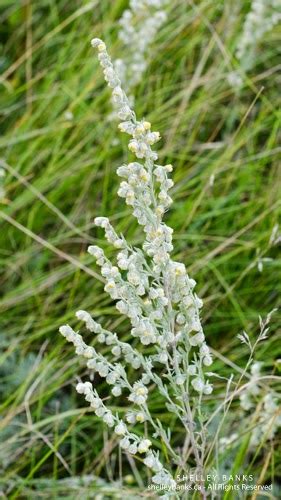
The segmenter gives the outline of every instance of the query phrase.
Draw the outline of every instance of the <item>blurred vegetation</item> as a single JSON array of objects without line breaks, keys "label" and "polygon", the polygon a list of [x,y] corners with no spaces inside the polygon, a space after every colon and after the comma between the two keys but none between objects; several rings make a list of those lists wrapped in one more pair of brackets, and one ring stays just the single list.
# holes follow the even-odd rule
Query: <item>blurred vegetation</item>
[{"label": "blurred vegetation", "polygon": [[[74,311],[86,308],[107,327],[116,328],[123,338],[128,338],[127,326],[106,294],[91,257],[87,253],[87,244],[97,242],[111,254],[93,223],[94,216],[105,215],[134,243],[140,242],[140,232],[134,220],[128,218],[129,210],[117,196],[118,179],[115,170],[127,157],[126,141],[110,118],[109,94],[89,42],[93,35],[105,39],[112,57],[120,55],[120,44],[117,40],[118,19],[127,5],[126,1],[26,0],[21,2],[2,0],[0,10],[0,161],[6,172],[4,183],[5,193],[0,205],[0,267],[1,271],[0,324],[1,469],[0,492],[10,498],[99,498],[118,498],[119,491],[118,444],[75,393],[75,381],[87,371],[58,333],[58,326],[65,322],[75,325]],[[229,87],[227,74],[237,68],[235,49],[249,5],[248,1],[172,1],[167,22],[158,34],[150,54],[150,63],[141,85],[135,90],[137,115],[146,117],[161,134],[160,161],[174,164],[174,204],[166,219],[174,229],[175,258],[184,262],[197,283],[197,291],[204,300],[203,319],[207,339],[215,354],[214,370],[225,376],[245,365],[248,353],[236,337],[244,329],[253,339],[258,331],[258,315],[264,316],[278,304],[281,279],[280,245],[269,245],[271,233],[280,216],[281,173],[280,168],[280,26],[271,32],[257,49],[256,61],[241,91]],[[281,476],[280,436],[276,436],[276,443],[264,444],[250,460],[245,452],[239,459],[242,470],[252,467],[261,481],[273,481],[276,489]],[[257,355],[269,373],[281,373],[280,314],[273,318],[270,338],[259,347]],[[123,460],[123,497],[135,499],[145,479],[136,474],[134,464]],[[155,392],[151,405],[165,423],[169,421],[169,415]],[[262,258],[273,259],[264,262],[262,273],[257,268]],[[239,404],[235,402],[231,412],[239,416]],[[236,457],[228,456],[225,464],[231,464]],[[88,333],[85,338],[94,344],[95,340]],[[127,403],[125,398],[120,413],[124,413]],[[183,442],[180,427],[177,441]]]}]

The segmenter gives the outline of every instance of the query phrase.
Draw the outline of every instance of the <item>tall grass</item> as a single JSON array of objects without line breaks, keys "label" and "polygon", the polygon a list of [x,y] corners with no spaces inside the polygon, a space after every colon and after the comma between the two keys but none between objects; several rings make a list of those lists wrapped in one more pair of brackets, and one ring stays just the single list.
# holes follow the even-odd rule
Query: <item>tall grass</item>
[{"label": "tall grass", "polygon": [[[106,213],[119,231],[138,243],[139,235],[135,222],[127,223],[127,210],[112,193],[117,189],[116,169],[126,154],[126,143],[116,141],[115,127],[105,120],[110,112],[108,94],[89,44],[92,35],[98,35],[110,43],[112,55],[117,57],[120,46],[116,36],[117,21],[126,5],[125,1],[75,2],[47,0],[21,3],[5,0],[1,3],[0,18],[2,51],[1,64],[0,122],[1,126],[0,150],[1,166],[6,169],[5,196],[0,205],[1,327],[0,383],[2,420],[0,424],[1,456],[0,488],[8,498],[75,497],[89,498],[100,491],[104,498],[116,498],[121,478],[126,498],[134,498],[143,491],[144,478],[140,477],[133,462],[124,461],[121,470],[117,444],[86,406],[80,408],[74,388],[77,374],[83,375],[84,366],[73,360],[71,347],[66,346],[57,331],[60,324],[71,320],[73,309],[87,309],[102,320],[105,327],[118,328],[126,340],[128,335],[92,266],[92,260],[85,250],[89,243],[104,245],[101,231],[93,228],[93,218]],[[184,262],[196,280],[204,302],[203,321],[208,344],[212,346],[215,359],[213,370],[226,377],[242,369],[247,359],[247,351],[236,337],[244,329],[253,339],[258,329],[258,315],[264,316],[277,305],[280,288],[280,254],[277,246],[269,246],[271,233],[280,216],[280,112],[279,105],[280,67],[278,43],[280,27],[275,28],[260,45],[255,67],[246,77],[246,85],[238,92],[229,87],[227,73],[238,66],[233,56],[249,4],[244,2],[199,0],[173,3],[168,20],[159,33],[152,48],[150,65],[135,95],[136,112],[150,120],[164,138],[161,159],[175,165],[173,194],[174,204],[167,221],[175,230],[175,258]],[[260,481],[274,482],[278,498],[278,479],[281,475],[280,436],[269,444],[264,442],[249,460],[246,426],[245,435],[234,455],[226,455],[225,466],[238,470],[254,469]],[[257,356],[271,373],[280,374],[280,315],[273,316],[271,337],[258,348]],[[156,392],[151,405],[164,421],[170,418]],[[260,273],[257,262],[264,257],[271,258]],[[239,418],[239,403],[234,402],[231,412]],[[181,431],[179,427],[175,444],[181,444]]]}]

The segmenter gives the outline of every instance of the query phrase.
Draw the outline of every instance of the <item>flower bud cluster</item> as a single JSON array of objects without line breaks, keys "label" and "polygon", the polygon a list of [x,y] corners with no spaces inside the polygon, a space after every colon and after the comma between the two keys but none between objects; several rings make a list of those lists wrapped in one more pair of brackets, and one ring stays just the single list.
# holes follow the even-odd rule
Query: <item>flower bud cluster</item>
[{"label": "flower bud cluster", "polygon": [[79,394],[83,394],[85,396],[85,400],[90,403],[91,408],[95,411],[95,414],[103,420],[109,427],[113,427],[115,422],[114,416],[110,410],[106,408],[96,391],[93,390],[93,387],[91,382],[88,381],[84,383],[81,382],[76,385],[76,390]]},{"label": "flower bud cluster", "polygon": [[144,423],[146,420],[147,422],[147,417],[145,413],[142,411],[133,411],[131,410],[127,412],[126,417],[127,422],[131,424],[142,423]]},{"label": "flower bud cluster", "polygon": [[146,386],[144,385],[142,381],[139,381],[134,383],[132,392],[131,393],[128,399],[137,405],[144,405],[146,402],[148,395],[148,390]]},{"label": "flower bud cluster", "polygon": [[[83,340],[81,335],[77,333],[68,325],[62,325],[59,330],[62,335],[70,342],[74,344],[76,354],[85,357],[87,360],[87,367],[100,375],[100,377],[106,378],[107,383],[114,386],[111,393],[116,396],[121,395],[123,388],[131,389],[127,379],[126,373],[122,365],[117,363],[113,364],[109,362],[105,357],[97,353],[95,349],[91,346],[88,346]],[[90,315],[84,311],[78,311],[77,315],[81,320],[83,317],[89,327],[90,331],[93,331],[91,319]],[[101,330],[98,328],[97,332]],[[133,365],[136,366],[140,365]]]},{"label": "flower bud cluster", "polygon": [[60,333],[65,337],[67,341],[72,342],[75,347],[75,352],[77,355],[81,355],[89,359],[93,358],[93,356],[97,355],[97,354],[94,348],[89,346],[83,341],[82,336],[75,332],[74,331],[69,325],[64,325],[59,328]]},{"label": "flower bud cluster", "polygon": [[121,342],[118,338],[117,334],[109,331],[103,328],[99,323],[95,322],[89,313],[81,310],[76,312],[76,317],[85,323],[86,328],[90,331],[98,334],[97,337],[97,341],[102,344],[105,344],[109,346],[112,346],[111,351],[115,358],[119,358],[122,356],[125,361],[135,369],[137,369],[146,364],[146,362],[142,355],[129,344],[125,342]]},{"label": "flower bud cluster", "polygon": [[[106,282],[104,289],[114,300],[119,300],[117,309],[123,313],[128,315],[128,317],[135,317],[142,313],[141,312],[139,298],[140,296],[144,295],[148,284],[147,276],[143,272],[140,260],[136,254],[129,260],[127,251],[123,251],[118,256],[118,267],[113,265],[105,256],[103,250],[96,246],[90,246],[87,251],[96,258],[97,264],[101,266],[101,273]],[[124,270],[125,262],[127,258],[128,264],[126,280],[122,277],[120,270]],[[134,301],[134,308],[130,311],[126,306],[126,301],[130,300],[131,306]],[[134,259],[138,259],[137,268],[135,265]]]},{"label": "flower bud cluster", "polygon": [[123,238],[118,236],[111,224],[109,222],[108,218],[104,217],[96,217],[94,221],[96,226],[99,227],[103,228],[105,232],[105,236],[108,242],[112,244],[116,249],[121,249],[125,247],[126,243]]},{"label": "flower bud cluster", "polygon": [[[119,419],[103,402],[96,390],[94,390],[91,382],[88,381],[83,383],[79,382],[76,386],[76,390],[79,394],[83,394],[87,402],[89,402],[96,415],[101,418],[106,425],[111,428],[114,427],[115,434],[121,438],[120,443],[120,447],[125,451],[133,455],[141,454],[141,455],[145,454],[144,462],[146,466],[154,472],[156,472],[162,476],[166,484],[174,484],[173,480],[169,472],[165,470],[158,457],[157,453],[151,449],[152,442],[146,438],[139,437],[130,431],[124,421]],[[143,422],[145,417],[140,411],[133,420],[127,417],[128,423]],[[134,389],[140,391],[141,387],[140,384]]]}]

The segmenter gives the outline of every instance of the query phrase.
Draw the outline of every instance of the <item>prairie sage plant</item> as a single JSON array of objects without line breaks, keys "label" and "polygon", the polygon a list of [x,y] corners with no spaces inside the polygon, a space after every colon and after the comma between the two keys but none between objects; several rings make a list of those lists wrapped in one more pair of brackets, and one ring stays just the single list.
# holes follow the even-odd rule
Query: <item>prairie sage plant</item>
[{"label": "prairie sage plant", "polygon": [[[152,130],[150,123],[144,119],[138,120],[118,77],[103,41],[94,38],[91,43],[96,50],[120,120],[119,130],[129,135],[128,149],[135,157],[132,162],[120,166],[116,173],[123,179],[117,194],[124,199],[143,230],[143,245],[138,248],[131,245],[122,234],[117,234],[107,217],[96,217],[95,225],[104,229],[106,239],[116,250],[116,262],[111,262],[99,246],[90,246],[87,251],[95,258],[105,282],[105,290],[115,302],[117,310],[129,319],[133,343],[122,342],[116,333],[107,330],[86,311],[80,310],[75,314],[89,331],[97,335],[96,341],[111,347],[111,356],[110,360],[84,341],[83,337],[68,325],[60,326],[60,333],[75,346],[75,353],[87,359],[87,368],[104,378],[115,398],[126,397],[132,406],[123,419],[111,410],[108,404],[104,402],[91,381],[86,380],[77,384],[77,392],[83,395],[96,414],[120,439],[120,448],[128,453],[141,458],[144,465],[152,471],[152,482],[171,490],[176,487],[174,473],[186,472],[191,463],[201,477],[203,473],[206,444],[206,436],[202,411],[202,398],[212,393],[213,389],[205,371],[212,363],[210,351],[205,339],[200,319],[201,300],[194,291],[196,283],[188,274],[184,264],[171,259],[173,249],[172,236],[173,230],[162,220],[172,201],[169,192],[174,183],[168,176],[172,171],[172,165],[160,165],[154,146],[160,139],[159,133]],[[186,437],[178,450],[173,446],[170,428],[153,415],[149,407],[149,393],[157,389],[171,415],[171,421],[176,422],[183,428]],[[165,463],[160,456],[159,449],[161,445],[166,449]],[[200,486],[205,497],[204,482],[202,478]],[[133,432],[137,423],[138,433]],[[129,380],[128,371],[133,378]]]},{"label": "prairie sage plant", "polygon": [[[249,71],[256,64],[257,56],[257,46],[276,25],[280,23],[281,19],[281,7],[280,0],[252,0],[250,10],[248,13],[244,22],[243,29],[237,44],[236,53],[237,60],[238,60],[243,71]],[[228,80],[231,85],[238,88],[243,85],[243,79],[236,70],[228,75]]]},{"label": "prairie sage plant", "polygon": [[130,102],[133,102],[132,89],[140,82],[147,67],[148,50],[158,31],[167,18],[165,8],[168,4],[170,0],[130,0],[129,8],[124,11],[122,16],[119,21],[120,31],[119,29],[118,36],[124,48],[125,57],[114,60],[114,67]]}]

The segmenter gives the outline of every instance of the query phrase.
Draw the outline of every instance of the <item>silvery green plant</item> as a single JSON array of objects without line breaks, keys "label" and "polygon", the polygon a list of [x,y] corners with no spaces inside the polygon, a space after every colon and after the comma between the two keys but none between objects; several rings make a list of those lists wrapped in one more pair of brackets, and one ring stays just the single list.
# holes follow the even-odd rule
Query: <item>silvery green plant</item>
[{"label": "silvery green plant", "polygon": [[[151,124],[145,120],[138,120],[107,52],[104,42],[94,38],[91,43],[98,52],[98,59],[103,69],[104,77],[112,92],[112,97],[120,120],[119,129],[130,136],[128,147],[136,158],[130,163],[121,165],[116,172],[123,179],[117,194],[124,199],[143,230],[143,247],[132,246],[123,235],[117,233],[106,217],[96,217],[95,225],[104,229],[106,239],[117,250],[116,263],[111,262],[99,246],[91,246],[87,249],[101,268],[101,273],[105,281],[105,290],[115,302],[117,310],[130,320],[133,344],[121,341],[116,333],[107,330],[86,311],[80,310],[75,314],[89,331],[97,335],[97,342],[110,346],[112,359],[104,356],[93,347],[86,344],[81,336],[68,325],[60,326],[60,333],[75,346],[75,353],[86,358],[88,369],[98,374],[106,380],[114,397],[126,396],[132,406],[123,419],[109,409],[89,380],[77,384],[77,392],[83,395],[95,412],[120,438],[120,448],[132,455],[140,454],[146,467],[153,472],[152,481],[173,489],[176,485],[172,475],[173,463],[181,470],[187,470],[187,457],[193,454],[198,472],[203,473],[206,439],[201,406],[202,398],[213,391],[204,369],[212,364],[210,350],[206,343],[200,319],[201,300],[194,291],[196,283],[188,274],[183,263],[173,260],[171,254],[173,250],[172,236],[173,230],[162,220],[172,202],[169,192],[174,183],[169,177],[173,166],[158,164],[158,155],[152,146],[160,140],[159,133],[151,129]],[[162,397],[171,416],[185,429],[186,437],[182,450],[178,452],[172,446],[171,432],[151,412],[148,405],[150,391],[156,389]],[[147,436],[146,429],[150,429],[154,437],[163,442],[169,457],[168,465],[161,461],[159,453],[152,445],[151,436]],[[132,431],[136,423],[144,426],[140,436]],[[128,371],[132,372],[133,367],[134,380],[129,380]],[[148,345],[150,354],[143,353]]]},{"label": "silvery green plant", "polygon": [[[236,56],[243,70],[247,71],[251,69],[255,63],[256,59],[256,49],[258,45],[264,38],[281,20],[281,5],[280,0],[252,0],[250,10],[246,17],[243,27],[242,32],[237,45]],[[242,78],[238,72],[234,71],[228,75],[229,83],[235,87],[241,87],[243,82]]]},{"label": "silvery green plant", "polygon": [[124,57],[114,61],[114,66],[123,87],[128,96],[131,103],[133,101],[132,90],[140,82],[147,67],[148,59],[148,51],[158,31],[167,18],[165,8],[168,4],[170,0],[130,0],[129,4],[129,8],[125,10],[119,21],[120,28],[118,36],[124,47]]}]

